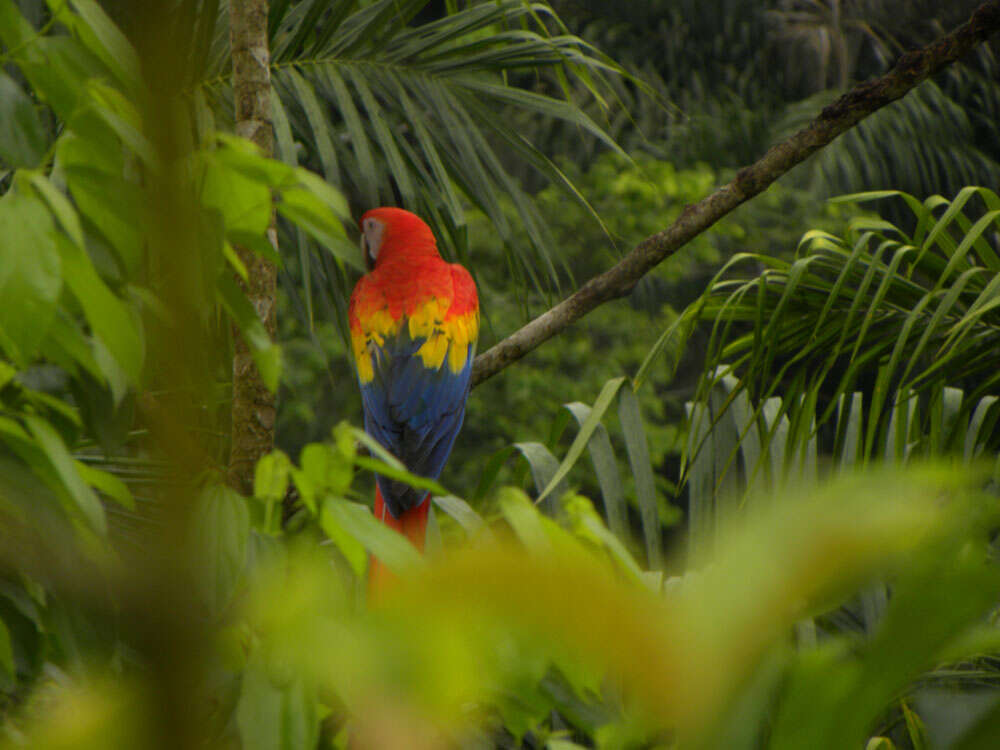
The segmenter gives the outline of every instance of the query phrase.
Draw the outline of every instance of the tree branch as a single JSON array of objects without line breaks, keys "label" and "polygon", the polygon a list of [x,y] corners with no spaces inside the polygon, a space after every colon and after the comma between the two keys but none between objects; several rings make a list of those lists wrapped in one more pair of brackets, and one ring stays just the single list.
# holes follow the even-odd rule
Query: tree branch
[{"label": "tree branch", "polygon": [[965,55],[1000,29],[1000,0],[990,0],[979,7],[966,23],[951,33],[924,47],[904,54],[886,75],[859,85],[825,108],[812,123],[785,141],[773,147],[757,162],[739,171],[733,180],[696,204],[687,206],[678,219],[667,229],[645,239],[612,268],[588,281],[577,291],[476,358],[472,376],[474,387],[519,359],[601,304],[628,295],[643,276],[694,238],[743,203],[762,192],[782,175],[875,111],[904,96],[917,85],[949,64]]}]

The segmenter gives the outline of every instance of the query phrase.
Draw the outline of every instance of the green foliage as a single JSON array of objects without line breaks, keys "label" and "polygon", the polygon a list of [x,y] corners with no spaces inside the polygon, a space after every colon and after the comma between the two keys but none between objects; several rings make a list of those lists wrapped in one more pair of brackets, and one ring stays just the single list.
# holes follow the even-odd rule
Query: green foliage
[{"label": "green foliage", "polygon": [[[430,25],[409,24],[426,2],[272,3],[280,162],[263,159],[243,141],[214,134],[214,117],[226,121],[225,36],[211,1],[198,6],[196,42],[176,49],[163,102],[138,96],[158,62],[116,29],[94,1],[52,2],[30,17],[0,0],[0,32],[7,66],[0,82],[0,215],[0,402],[0,715],[3,747],[490,747],[901,747],[940,746],[944,726],[954,747],[996,746],[996,606],[1000,585],[991,539],[998,520],[995,486],[976,462],[995,456],[996,194],[970,188],[950,202],[906,198],[916,230],[860,215],[843,238],[830,225],[847,207],[818,208],[806,194],[773,189],[645,282],[628,304],[603,309],[513,372],[478,389],[445,486],[462,489],[472,503],[406,471],[357,428],[322,428],[356,391],[335,321],[344,297],[321,295],[326,323],[282,330],[313,362],[286,367],[236,286],[236,243],[273,257],[265,232],[273,203],[300,254],[283,301],[311,321],[315,285],[343,283],[357,252],[344,241],[345,200],[298,163],[322,167],[352,198],[406,195],[434,216],[450,251],[469,252],[495,336],[546,305],[554,279],[563,289],[601,269],[727,176],[696,161],[608,157],[560,171],[518,138],[507,145],[565,188],[573,182],[591,206],[550,188],[528,203],[506,171],[504,151],[480,148],[509,124],[480,110],[498,102],[594,130],[567,102],[573,81],[600,95],[605,59],[577,39],[551,30],[559,24],[541,3],[471,3]],[[221,486],[209,455],[216,447],[226,329],[240,326],[268,380],[302,397],[283,429],[304,434],[258,464],[252,499]],[[700,368],[680,355],[703,344],[698,318],[715,320],[710,365],[691,406],[687,472],[695,554],[686,562],[660,548],[685,429],[678,424]],[[372,471],[406,480],[436,496],[427,557],[373,518],[368,506]],[[963,719],[915,682],[985,687],[981,713]],[[828,444],[841,467],[886,455],[897,467],[815,483]],[[700,285],[721,259],[749,249],[761,277],[733,282],[734,264],[702,295]],[[380,600],[361,603],[371,553],[401,576]],[[560,253],[501,269],[502,242],[543,248],[546,234]],[[749,4],[719,0],[733,14],[691,20],[745,34]],[[547,71],[567,88],[549,98],[508,85]],[[747,46],[732,46],[713,72],[729,82],[741,78]],[[421,133],[419,115],[440,112],[458,124]],[[958,467],[901,466],[941,454],[962,455]],[[796,258],[785,257],[803,225],[817,226]],[[539,504],[507,482],[530,474]],[[637,554],[629,532],[641,526],[645,552]],[[96,442],[128,449],[104,459]],[[211,72],[192,64],[211,48]],[[328,377],[320,376],[325,355],[338,358]],[[509,281],[530,277],[514,300]],[[453,200],[463,193],[483,214]],[[601,500],[599,512],[574,487]]]},{"label": "green foliage", "polygon": [[[1000,225],[1000,199],[992,190],[965,187],[951,202],[936,196],[921,202],[909,195],[891,192],[847,196],[846,200],[902,199],[914,215],[916,229],[912,235],[881,219],[857,217],[842,237],[820,232],[806,233],[793,263],[757,255],[737,255],[711,285],[697,310],[715,320],[708,370],[699,390],[702,404],[717,381],[732,372],[739,378],[725,406],[744,393],[751,399],[752,422],[760,418],[774,393],[782,394],[781,406],[770,419],[789,414],[793,430],[810,439],[839,412],[841,416],[831,447],[835,453],[863,463],[879,456],[937,455],[963,448],[967,457],[995,448],[998,379],[994,358],[999,332],[996,303],[1000,265],[993,234]],[[863,388],[864,420],[848,446],[847,422],[857,388]],[[749,280],[731,279],[733,270],[746,261],[767,265],[763,272]],[[751,424],[739,416],[741,436]],[[770,437],[777,427],[770,423],[765,430]],[[969,434],[962,426],[971,422],[975,429]]]},{"label": "green foliage", "polygon": [[[162,148],[152,110],[139,110],[135,93],[139,85],[138,54],[94,2],[51,3],[49,25],[37,33],[11,0],[0,3],[0,36],[11,75],[0,78],[5,110],[0,157],[13,170],[0,184],[0,292],[0,460],[4,467],[0,490],[0,516],[14,543],[4,555],[20,550],[30,557],[32,541],[45,533],[66,544],[77,544],[88,565],[97,564],[133,535],[133,522],[154,523],[137,508],[132,490],[162,496],[163,488],[122,481],[112,473],[149,456],[150,444],[135,440],[128,455],[103,462],[93,445],[120,446],[129,436],[136,401],[155,411],[196,381],[168,380],[180,358],[193,360],[214,376],[227,342],[218,314],[241,329],[269,386],[277,387],[282,358],[233,278],[247,273],[231,247],[240,242],[272,256],[275,252],[264,237],[275,198],[279,214],[322,242],[343,262],[356,262],[357,250],[343,239],[344,198],[309,172],[262,158],[251,143],[216,134],[178,154]],[[4,628],[0,646],[5,694],[16,696],[40,676],[44,658],[77,648],[62,604],[48,600],[44,577],[26,558],[4,575],[3,616],[16,611],[18,628]],[[223,546],[246,543],[249,526],[243,501],[222,490],[204,496],[206,524],[197,531],[198,563],[218,573],[203,581],[204,604],[218,610],[229,598],[245,555]],[[188,334],[197,340],[182,355],[173,347]],[[164,364],[164,337],[171,337],[172,364]],[[57,117],[62,125],[53,133],[42,125]]]},{"label": "green foliage", "polygon": [[[659,0],[613,5],[597,0],[558,0],[555,4],[574,29],[636,74],[655,95],[625,81],[614,87],[621,109],[607,114],[609,131],[631,152],[652,152],[685,168],[704,161],[721,168],[735,168],[756,158],[770,143],[769,128],[784,99],[779,67],[772,63],[766,43],[771,26],[767,14],[774,2],[747,3],[740,0]],[[550,152],[575,159],[583,152],[590,159],[594,154],[580,134],[563,129],[550,137]]]},{"label": "green foliage", "polygon": [[[546,445],[536,442],[520,442],[503,449],[493,455],[481,475],[476,491],[480,502],[495,487],[500,470],[512,455],[520,454],[530,471],[536,496],[535,503],[549,513],[555,513],[557,508],[555,500],[568,492],[569,476],[589,487],[596,481],[611,534],[602,529],[600,536],[618,539],[614,544],[630,543],[630,529],[626,502],[635,508],[644,541],[648,566],[655,570],[663,568],[662,539],[663,528],[677,523],[679,512],[669,501],[675,494],[673,486],[661,480],[658,488],[649,452],[649,443],[635,392],[622,376],[605,383],[593,406],[578,402],[567,403],[556,424],[552,442],[563,432],[570,414],[579,424],[579,429],[561,462],[556,458]],[[621,426],[621,435],[633,485],[626,492],[622,482],[616,453],[602,420],[615,401]],[[587,448],[594,472],[592,477],[576,471],[570,474]],[[589,521],[581,521],[582,526],[596,534]],[[466,511],[460,508],[460,517],[464,519]]]},{"label": "green foliage", "polygon": [[[676,321],[675,307],[698,298],[717,261],[739,250],[759,247],[780,255],[796,242],[804,222],[834,229],[849,208],[841,205],[816,206],[802,194],[775,188],[741,209],[643,280],[625,305],[607,305],[594,312],[503,375],[479,386],[470,397],[465,426],[445,478],[451,487],[470,488],[480,484],[476,457],[526,440],[547,442],[550,450],[558,448],[550,438],[558,411],[551,406],[575,401],[590,403],[609,378],[639,372],[650,387],[636,391],[651,450],[650,464],[656,468],[659,496],[672,496],[668,463],[683,449],[683,435],[677,429],[702,365],[690,355],[679,369],[654,358],[645,368],[652,333]],[[549,219],[549,230],[562,246],[573,276],[564,276],[566,285],[604,270],[638,242],[662,228],[725,177],[703,165],[684,170],[646,156],[629,162],[609,154],[579,178],[567,167],[605,221],[604,228],[551,188],[540,192],[536,199]],[[524,321],[524,315],[542,311],[548,300],[539,294],[513,299],[507,291],[509,282],[491,260],[499,242],[481,219],[472,225],[481,301],[485,323],[480,347],[485,348]],[[703,346],[703,332],[692,329],[694,351]],[[505,468],[499,475],[500,484],[515,481],[515,474]],[[583,490],[594,497],[600,490],[590,480],[584,479]],[[683,346],[673,351],[680,358]],[[496,403],[505,404],[498,414]]]},{"label": "green foliage", "polygon": [[[885,73],[902,52],[930,42],[967,19],[979,4],[976,0],[942,3],[908,0],[772,0],[750,3],[737,0],[650,0],[613,7],[595,0],[564,0],[555,4],[570,27],[642,78],[658,96],[651,97],[625,82],[612,84],[621,106],[620,114],[607,116],[608,130],[629,152],[650,152],[684,167],[703,160],[715,167],[736,168],[756,160],[771,145],[796,131],[850,85]],[[937,192],[953,193],[966,184],[988,184],[999,158],[996,115],[1000,92],[996,44],[985,46],[837,140],[786,180],[821,197],[856,191],[895,188],[923,197]],[[565,129],[547,133],[548,151],[589,162],[597,155],[592,140]]]},{"label": "green foliage", "polygon": [[[690,422],[684,475],[688,493],[690,554],[693,561],[703,560],[718,549],[720,529],[748,508],[767,507],[780,488],[811,483],[828,473],[881,462],[910,464],[923,458],[949,455],[971,468],[983,464],[994,493],[1000,479],[996,425],[1000,411],[994,355],[976,352],[995,351],[992,309],[999,268],[996,261],[997,195],[981,188],[965,188],[951,202],[937,196],[922,202],[906,194],[889,192],[847,196],[846,201],[898,198],[913,214],[913,235],[880,218],[855,217],[843,237],[816,231],[805,234],[792,263],[767,256],[736,256],[681,319],[705,315],[715,321],[707,369],[688,411]],[[892,599],[884,583],[876,584],[834,613],[800,623],[808,643],[853,621],[878,644],[898,637],[918,652],[933,648],[928,641],[920,641],[888,613],[901,597],[894,581]],[[832,650],[829,659],[817,661],[809,678],[817,683],[773,730],[778,746],[808,746],[848,729],[837,720],[813,727],[811,735],[799,719],[806,706],[823,705],[823,716],[838,715],[831,666],[840,653]],[[947,679],[951,686],[994,685],[1000,676],[989,658],[947,668]],[[922,719],[905,700],[900,704],[909,745],[922,748],[928,741]],[[915,619],[936,606],[955,612],[972,603],[961,595],[934,603],[915,594],[909,604]],[[876,693],[878,668],[842,683],[843,697],[865,685],[861,693]],[[952,722],[965,694],[952,691],[952,704],[935,718]],[[747,261],[765,270],[748,279],[734,278],[736,270]],[[934,699],[917,691],[917,701],[933,713]],[[884,701],[888,686],[873,701]],[[928,569],[922,575],[941,575]]]},{"label": "green foliage", "polygon": [[[357,215],[377,205],[401,205],[427,218],[447,255],[467,262],[470,250],[467,213],[470,203],[488,216],[496,232],[507,241],[502,250],[522,283],[549,288],[556,271],[551,259],[555,251],[541,214],[512,172],[512,165],[523,165],[583,205],[586,201],[542,150],[497,113],[516,112],[535,122],[561,122],[582,130],[614,150],[617,146],[567,94],[571,81],[603,108],[609,79],[622,73],[614,62],[562,28],[557,16],[547,4],[509,0],[471,3],[428,23],[414,21],[430,5],[429,0],[378,0],[374,2],[305,0],[272,4],[269,19],[277,155],[288,165],[307,165],[347,195]],[[325,261],[322,245],[290,232],[280,243],[301,280],[304,321],[311,328],[316,313],[314,296],[342,312],[349,288],[345,277]],[[206,121],[228,122],[232,95],[225,69],[228,30],[220,23],[214,44],[218,53],[197,86]],[[539,77],[561,82],[568,90],[535,91],[531,82]],[[529,226],[528,243],[512,242],[515,226]],[[506,212],[505,198],[515,210]]]},{"label": "green foliage", "polygon": [[[873,114],[795,171],[789,179],[818,196],[827,197],[854,190],[878,190],[890,187],[919,196],[956,192],[965,184],[989,184],[997,170],[1000,153],[990,138],[976,138],[979,123],[990,117],[1000,95],[1000,84],[971,70],[960,69],[952,73],[953,82],[926,81],[906,97]],[[818,93],[790,106],[776,127],[777,137],[787,137],[806,125],[820,109],[833,101],[839,92],[830,90]],[[977,78],[982,88],[974,95],[965,94]]]},{"label": "green foliage", "polygon": [[[969,487],[967,474],[922,468],[857,477],[798,493],[793,508],[782,501],[725,532],[713,563],[678,580],[646,575],[581,496],[563,497],[556,521],[545,516],[517,489],[501,492],[495,518],[482,519],[456,499],[439,503],[465,517],[467,531],[451,537],[448,554],[418,565],[409,544],[374,520],[368,509],[343,497],[359,457],[352,447],[356,432],[341,426],[330,443],[309,448],[326,456],[291,472],[300,488],[309,484],[322,513],[301,509],[294,533],[272,533],[259,525],[279,483],[261,482],[269,497],[247,500],[223,490],[209,490],[197,518],[209,540],[221,502],[254,518],[249,547],[270,551],[242,556],[243,542],[228,524],[198,568],[207,581],[226,581],[228,606],[202,631],[217,654],[195,669],[214,708],[207,725],[192,711],[179,719],[218,741],[294,749],[331,741],[349,710],[352,742],[407,747],[418,736],[435,743],[502,742],[489,728],[498,718],[529,747],[560,738],[549,718],[558,710],[573,738],[597,737],[602,748],[654,742],[670,730],[681,747],[845,747],[863,743],[900,690],[925,669],[997,647],[996,629],[983,624],[1000,591],[996,565],[988,561],[988,531],[997,518],[996,501]],[[30,704],[9,747],[98,747],[115,724],[120,747],[139,747],[156,737],[156,723],[120,721],[144,715],[143,692],[109,691],[107,668],[97,665],[48,687],[43,710]],[[892,577],[895,589],[880,633],[861,644],[852,636],[830,634],[820,645],[794,649],[786,633],[801,616],[819,613],[882,575]],[[367,609],[354,603],[359,575],[341,544],[317,548],[313,528],[334,518],[350,529],[348,537],[398,565],[403,580]],[[82,720],[58,728],[47,717],[72,708]],[[911,732],[923,721],[908,703],[903,709]],[[513,535],[514,543],[497,544],[494,534]]]}]

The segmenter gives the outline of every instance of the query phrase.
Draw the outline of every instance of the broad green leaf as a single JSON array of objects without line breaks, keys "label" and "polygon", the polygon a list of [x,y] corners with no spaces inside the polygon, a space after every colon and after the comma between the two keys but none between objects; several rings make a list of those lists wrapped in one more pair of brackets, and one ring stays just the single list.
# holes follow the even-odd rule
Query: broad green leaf
[{"label": "broad green leaf", "polygon": [[87,87],[93,111],[110,129],[130,152],[136,156],[148,167],[154,169],[158,168],[156,151],[143,132],[139,113],[135,106],[117,89],[98,81],[89,81]]},{"label": "broad green leaf", "polygon": [[695,565],[700,565],[704,557],[710,549],[715,515],[714,504],[715,483],[711,451],[702,448],[712,426],[707,405],[700,402],[686,402],[685,407],[688,420],[688,437],[685,456],[684,476],[688,491],[688,513],[689,557]]},{"label": "broad green leaf", "polygon": [[[425,565],[425,561],[409,541],[403,536],[377,520],[367,506],[337,498],[329,498],[323,503],[320,519],[324,529],[333,524],[358,541],[382,563],[397,574],[422,569]],[[332,517],[325,524],[322,519],[328,514]]]},{"label": "broad green leaf", "polygon": [[105,495],[126,509],[134,510],[136,506],[134,497],[126,484],[115,474],[91,466],[81,461],[74,461],[77,470],[85,482]]},{"label": "broad green leaf", "polygon": [[452,495],[434,495],[433,502],[452,518],[470,535],[482,533],[490,535],[482,517],[462,499]]},{"label": "broad green leaf", "polygon": [[13,189],[0,198],[0,262],[0,331],[17,349],[7,354],[23,364],[31,359],[54,318],[59,294],[62,287],[62,271],[60,257],[56,247],[54,226],[50,214],[39,200]]},{"label": "broad green leaf", "polygon": [[354,461],[356,465],[370,470],[391,479],[395,479],[406,483],[415,488],[427,490],[432,493],[440,495],[448,495],[447,490],[434,480],[411,473],[405,467],[400,461],[363,430],[353,427],[348,427],[343,430],[344,435],[350,434],[372,453],[373,458],[360,455],[355,456]]},{"label": "broad green leaf", "polygon": [[353,468],[349,460],[342,456],[330,446],[322,443],[310,443],[301,451],[300,462],[302,469],[307,475],[313,487],[318,491],[329,492],[336,496],[341,496],[347,492],[353,478]]},{"label": "broad green leaf", "polygon": [[250,532],[250,517],[246,499],[225,484],[215,484],[204,488],[198,501],[194,524],[196,564],[192,571],[205,602],[212,613],[219,613],[226,607],[232,598],[246,566],[247,558],[247,544]]},{"label": "broad green leaf", "polygon": [[[887,481],[852,498],[846,487],[830,497],[830,508],[863,499],[868,504],[865,511],[852,513],[858,523],[871,523],[877,508],[887,508],[894,498],[906,498],[905,505],[897,505],[888,518],[898,519],[915,508],[918,497],[927,515],[915,541],[924,550],[937,549],[936,554],[908,554],[893,575],[893,592],[884,616],[862,651],[850,653],[842,647],[819,648],[809,659],[803,659],[789,675],[782,702],[773,725],[771,741],[776,750],[804,747],[855,747],[888,705],[904,691],[908,683],[941,662],[959,633],[979,628],[985,613],[992,611],[1000,591],[1000,571],[981,563],[987,547],[987,530],[995,521],[995,507],[987,517],[973,510],[979,503],[970,496],[963,499],[947,489],[949,472],[922,470],[883,475]],[[803,709],[814,719],[803,724]],[[940,507],[941,496],[952,498]],[[951,477],[961,477],[960,472],[950,472]],[[905,491],[898,482],[907,482]]]},{"label": "broad green leaf", "polygon": [[320,525],[327,537],[331,540],[347,561],[355,575],[359,579],[363,578],[368,562],[368,557],[365,547],[360,540],[346,529],[339,519],[338,514],[329,510],[324,502],[324,507],[319,516]]},{"label": "broad green leaf", "polygon": [[[350,220],[350,210],[346,199],[342,193],[316,174],[302,167],[295,167],[292,173],[298,184],[296,187],[301,187],[325,205],[338,220]],[[333,231],[344,233],[343,226],[338,223]]]},{"label": "broad green leaf", "polygon": [[630,386],[620,390],[619,407],[619,417],[634,478],[638,504],[640,511],[647,551],[648,566],[653,569],[661,569],[663,564],[660,522],[652,464],[650,459],[647,440],[635,392]]},{"label": "broad green leaf", "polygon": [[275,449],[261,458],[255,467],[254,496],[259,499],[271,502],[280,501],[284,496],[287,489],[290,476],[291,463],[287,455],[282,451]]},{"label": "broad green leaf", "polygon": [[[980,400],[970,420],[966,431],[963,449],[963,456],[966,461],[970,461],[975,457],[981,454],[984,449],[986,440],[992,431],[992,427],[1000,416],[1000,397],[994,396],[985,396]],[[991,419],[987,423],[987,417],[992,413]],[[988,428],[983,430],[984,424]]]},{"label": "broad green leaf", "polygon": [[47,144],[47,136],[34,104],[17,83],[0,72],[0,163],[10,167],[35,167],[40,163],[46,152]]},{"label": "broad green leaf", "polygon": [[[628,533],[624,495],[617,463],[607,430],[602,423],[598,425],[588,443],[588,447],[601,491],[609,528],[620,539],[626,539]],[[592,415],[591,407],[575,401],[564,406],[582,427]]]},{"label": "broad green leaf", "polygon": [[[536,490],[540,494],[549,485],[559,468],[559,463],[545,445],[535,442],[521,442],[514,445],[515,449],[520,452],[528,462]],[[554,499],[558,499],[569,489],[564,481],[556,486],[550,493],[551,497],[545,506],[550,510],[554,510],[555,506]]]},{"label": "broad green leaf", "polygon": [[[0,38],[7,42],[9,50],[16,48],[15,60],[20,70],[28,80],[32,91],[40,100],[49,104],[62,120],[72,125],[87,115],[86,108],[79,106],[86,95],[88,80],[99,77],[104,73],[103,65],[76,40],[66,35],[51,35],[37,37],[14,44],[8,42],[17,35],[11,33],[13,26],[19,26],[18,22],[11,23],[10,14],[13,4],[10,0],[0,0]],[[21,16],[14,8],[12,13]]]},{"label": "broad green leaf", "polygon": [[[255,466],[254,489],[254,496],[265,504],[263,527],[264,533],[275,533],[280,531],[281,521],[280,514],[274,511],[284,499],[293,471],[291,460],[281,451],[276,449],[260,458]],[[315,514],[315,491],[310,481],[302,476],[302,471],[295,482],[300,491],[300,496],[306,506],[311,512]],[[307,487],[306,491],[301,490],[303,486]]]},{"label": "broad green leaf", "polygon": [[579,458],[594,432],[600,424],[604,414],[612,402],[616,394],[627,378],[623,376],[610,380],[605,384],[594,405],[556,472],[549,480],[537,499],[537,503],[543,501],[562,481]]},{"label": "broad green leaf", "polygon": [[38,447],[42,450],[61,484],[75,503],[76,509],[94,530],[101,534],[106,533],[106,521],[103,507],[93,489],[85,482],[76,462],[72,458],[61,437],[49,423],[40,417],[27,414],[24,419],[29,430],[37,442]]},{"label": "broad green leaf", "polygon": [[36,31],[23,15],[14,0],[0,0],[0,37],[8,48],[16,49],[26,45],[35,37]]},{"label": "broad green leaf", "polygon": [[236,254],[233,244],[251,250],[281,268],[283,264],[283,260],[276,250],[268,235],[238,230],[227,231],[228,241],[223,244],[223,254],[240,277],[245,279],[247,275],[246,267]]},{"label": "broad green leaf", "polygon": [[143,261],[142,249],[143,243],[141,224],[135,218],[142,215],[142,189],[126,181],[120,174],[125,165],[107,161],[102,153],[95,151],[91,140],[70,134],[62,135],[58,143],[56,159],[79,213],[107,240],[118,256],[129,275],[138,273]]},{"label": "broad green leaf", "polygon": [[[138,56],[126,37],[114,24],[101,7],[96,0],[71,0],[74,8],[79,15],[80,22],[73,25],[74,30],[81,36],[81,40],[116,76],[119,82],[133,92],[141,92],[140,67]],[[53,0],[49,0],[50,6],[54,4]]]},{"label": "broad green leaf", "polygon": [[271,193],[268,184],[230,168],[221,159],[213,158],[217,152],[211,152],[205,160],[205,167],[202,182],[201,202],[206,206],[218,210],[222,216],[227,232],[241,232],[261,236],[265,234],[271,219]]},{"label": "broad green leaf", "polygon": [[217,146],[205,152],[204,158],[209,161],[215,161],[229,169],[239,173],[253,182],[263,184],[276,189],[296,185],[294,164],[287,164],[276,159],[267,158],[256,144],[245,138],[223,132],[213,132],[212,136]]},{"label": "broad green leaf", "polygon": [[365,456],[360,455],[355,458],[354,464],[360,467],[366,469],[390,479],[398,480],[418,489],[422,489],[432,493],[446,495],[447,491],[441,484],[434,480],[414,474],[404,469],[398,468],[391,464]]},{"label": "broad green leaf", "polygon": [[312,513],[316,513],[318,507],[317,502],[318,488],[314,487],[311,479],[306,472],[293,467],[290,471],[291,478],[294,483],[305,506]]},{"label": "broad green leaf", "polygon": [[0,360],[0,391],[17,375],[18,370],[7,362]]},{"label": "broad green leaf", "polygon": [[275,680],[260,655],[255,655],[242,675],[239,698],[234,713],[235,722],[239,731],[241,747],[245,750],[296,750],[315,747],[319,739],[320,718],[318,714],[319,701],[314,691],[308,689],[302,677]]},{"label": "broad green leaf", "polygon": [[[108,371],[116,366],[114,360],[108,355],[107,362],[98,363],[98,345],[100,341],[86,336],[82,328],[82,322],[72,318],[62,310],[56,316],[46,338],[43,342],[39,354],[46,359],[69,372],[83,371],[89,374],[98,384],[108,377]],[[124,376],[117,385],[123,394],[127,387]],[[117,386],[112,382],[112,388]]]},{"label": "broad green leaf", "polygon": [[610,555],[620,567],[637,581],[641,580],[643,572],[620,539],[604,525],[588,499],[578,495],[567,495],[562,505],[571,524],[570,528],[579,537],[586,539],[592,543],[607,550]]},{"label": "broad green leaf", "polygon": [[114,404],[120,404],[130,386],[134,386],[136,381],[132,379],[111,353],[102,339],[92,337],[90,342],[94,362],[98,370],[97,377],[105,379],[110,388]]},{"label": "broad green leaf", "polygon": [[63,230],[76,245],[84,247],[85,243],[83,231],[79,216],[69,199],[54,185],[51,179],[40,172],[31,172],[30,177],[30,183],[39,193],[57,220]]},{"label": "broad green leaf", "polygon": [[355,245],[347,240],[343,227],[328,205],[313,192],[304,188],[298,187],[282,191],[277,207],[278,213],[305,231],[340,259],[360,270],[363,266],[360,251]]},{"label": "broad green leaf", "polygon": [[112,292],[97,274],[91,261],[83,248],[60,235],[57,242],[67,284],[79,302],[95,336],[101,341],[126,376],[130,385],[136,385],[139,380],[145,355],[143,338],[135,317],[123,301]]},{"label": "broad green leaf", "polygon": [[520,540],[528,549],[543,552],[551,552],[551,543],[544,526],[545,519],[524,493],[513,488],[503,488],[500,492],[498,499],[500,510],[505,519],[509,523]]}]

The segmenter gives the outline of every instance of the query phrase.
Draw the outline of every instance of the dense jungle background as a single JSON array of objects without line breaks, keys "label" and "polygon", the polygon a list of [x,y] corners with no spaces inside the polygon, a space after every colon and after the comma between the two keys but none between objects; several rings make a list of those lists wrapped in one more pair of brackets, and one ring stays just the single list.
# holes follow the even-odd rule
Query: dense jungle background
[{"label": "dense jungle background", "polygon": [[[404,205],[429,221],[445,258],[465,264],[480,287],[482,353],[620,260],[862,81],[889,73],[904,52],[930,44],[970,19],[980,0],[549,0],[279,0],[244,2],[267,40],[269,81],[251,94],[272,107],[273,154],[254,147],[234,110],[244,96],[233,71],[232,7],[223,0],[0,0],[0,747],[447,748],[993,748],[1000,745],[1000,576],[995,539],[1000,516],[1000,40],[996,35],[859,123],[664,260],[624,298],[608,302],[472,389],[463,430],[439,483],[414,476],[364,434],[347,326],[347,297],[362,272],[356,218],[373,205]],[[371,517],[374,470],[411,482],[435,495],[426,555]],[[251,429],[275,449],[243,470],[235,464],[241,380],[250,369],[277,402],[249,409]],[[365,581],[371,553],[401,576],[383,600],[367,603]],[[276,290],[258,281],[258,260],[277,266]]]}]

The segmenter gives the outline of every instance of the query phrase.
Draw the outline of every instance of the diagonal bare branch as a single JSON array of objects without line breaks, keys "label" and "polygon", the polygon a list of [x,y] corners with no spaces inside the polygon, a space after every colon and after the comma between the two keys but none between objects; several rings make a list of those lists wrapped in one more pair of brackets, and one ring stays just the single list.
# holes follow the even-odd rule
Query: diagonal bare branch
[{"label": "diagonal bare branch", "polygon": [[879,78],[858,85],[823,110],[812,123],[785,141],[773,147],[757,162],[740,170],[732,181],[695,204],[687,206],[679,218],[667,229],[645,239],[612,268],[586,282],[580,289],[476,358],[471,383],[477,385],[516,361],[601,304],[627,295],[644,275],[741,204],[762,192],[782,175],[877,110],[904,96],[918,84],[968,53],[1000,29],[1000,0],[990,0],[979,7],[967,22],[949,34],[924,47],[904,54],[890,72]]}]

